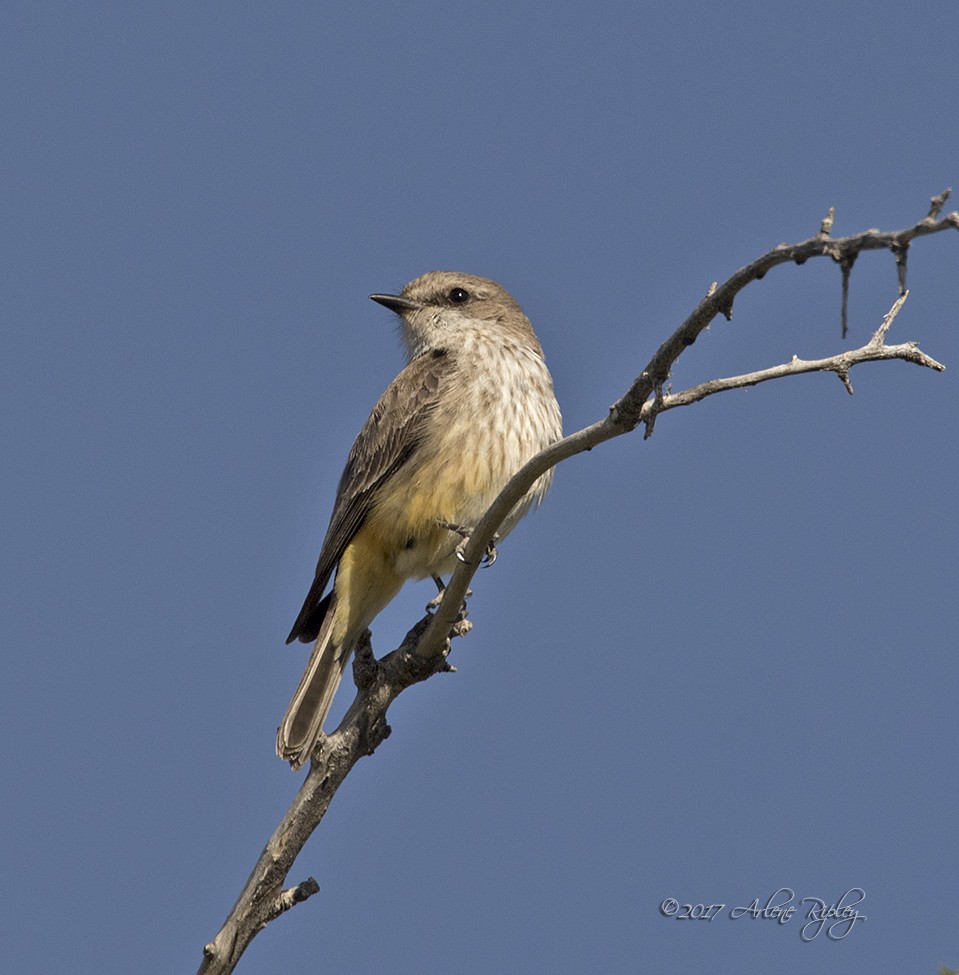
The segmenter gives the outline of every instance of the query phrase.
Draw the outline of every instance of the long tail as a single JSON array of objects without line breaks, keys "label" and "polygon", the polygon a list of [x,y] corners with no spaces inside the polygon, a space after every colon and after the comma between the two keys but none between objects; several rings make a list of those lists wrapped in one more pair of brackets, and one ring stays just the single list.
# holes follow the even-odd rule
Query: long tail
[{"label": "long tail", "polygon": [[308,663],[278,730],[276,746],[277,755],[289,762],[294,770],[299,769],[308,760],[321,732],[323,724],[353,649],[353,641],[340,647],[332,641],[333,620],[335,616],[335,599],[325,616]]}]

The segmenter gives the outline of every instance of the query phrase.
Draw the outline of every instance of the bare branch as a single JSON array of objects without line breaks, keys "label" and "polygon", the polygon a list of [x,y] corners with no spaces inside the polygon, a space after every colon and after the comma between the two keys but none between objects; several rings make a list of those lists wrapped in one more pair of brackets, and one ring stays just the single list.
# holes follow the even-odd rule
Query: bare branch
[{"label": "bare branch", "polygon": [[835,207],[829,207],[827,215],[822,221],[820,230],[819,232],[821,236],[828,236],[831,234],[834,223],[835,215]]},{"label": "bare branch", "polygon": [[846,339],[848,332],[848,304],[849,284],[852,268],[857,255],[851,252],[842,256],[839,261],[841,269],[842,279],[841,324],[841,332],[842,338]]},{"label": "bare branch", "polygon": [[814,372],[834,372],[841,379],[849,394],[853,392],[848,373],[854,366],[864,362],[892,359],[899,359],[942,372],[946,367],[924,354],[914,342],[891,346],[884,345],[884,336],[907,296],[903,295],[895,303],[869,342],[859,349],[818,360],[802,360],[795,356],[787,363],[740,376],[711,380],[663,398],[661,402],[653,401],[646,404],[646,409],[652,416],[678,407],[690,405],[716,393],[753,386],[771,380]]},{"label": "bare branch", "polygon": [[945,203],[950,196],[952,191],[951,188],[947,188],[940,194],[930,199],[930,209],[928,214],[928,218],[937,219]]},{"label": "bare branch", "polygon": [[[319,891],[312,877],[289,890],[281,890],[287,874],[311,834],[322,820],[336,791],[357,761],[372,752],[392,733],[385,719],[389,705],[404,689],[437,673],[453,671],[444,658],[449,651],[449,638],[442,653],[426,659],[413,652],[433,618],[428,614],[411,629],[400,646],[381,660],[375,660],[367,630],[355,652],[353,667],[357,695],[336,731],[321,738],[313,753],[310,770],[282,820],[262,852],[228,918],[213,942],[206,945],[199,975],[222,975],[232,972],[244,950],[263,927],[281,913]],[[463,606],[450,629],[450,637],[466,634],[470,625]]]},{"label": "bare branch", "polygon": [[[921,352],[915,342],[887,347],[885,337],[905,299],[905,256],[912,239],[959,226],[959,211],[938,219],[950,190],[932,198],[929,215],[908,229],[884,233],[874,229],[838,240],[831,237],[834,215],[832,208],[815,236],[799,244],[781,244],[731,275],[721,286],[714,283],[692,313],[662,345],[606,417],[550,446],[525,465],[509,482],[474,529],[463,550],[464,562],[456,568],[436,612],[428,614],[415,625],[398,648],[380,660],[374,658],[367,631],[355,654],[353,674],[358,693],[337,729],[319,740],[306,777],[278,828],[269,840],[220,932],[205,948],[200,975],[231,973],[246,947],[267,923],[320,889],[312,877],[284,891],[284,881],[303,845],[323,818],[336,791],[360,757],[371,754],[391,733],[386,717],[390,704],[406,687],[453,668],[447,662],[451,638],[465,634],[470,627],[465,608],[468,586],[502,521],[541,475],[563,460],[645,424],[648,438],[660,413],[697,402],[713,394],[807,372],[835,372],[851,394],[849,371],[862,362],[897,358],[939,371],[945,367]],[[719,313],[731,318],[734,297],[748,284],[763,277],[772,267],[789,262],[801,264],[811,257],[828,256],[841,265],[844,285],[843,322],[850,270],[861,250],[889,249],[897,258],[901,295],[865,347],[813,362],[794,358],[787,363],[741,376],[714,380],[674,394],[662,394],[675,361]]]}]

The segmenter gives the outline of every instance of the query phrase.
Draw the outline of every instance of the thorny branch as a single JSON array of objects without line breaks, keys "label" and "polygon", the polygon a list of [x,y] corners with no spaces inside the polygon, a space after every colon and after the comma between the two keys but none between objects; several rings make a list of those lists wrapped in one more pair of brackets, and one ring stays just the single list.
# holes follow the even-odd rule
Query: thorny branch
[{"label": "thorny branch", "polygon": [[[814,371],[834,372],[852,394],[849,371],[862,362],[897,358],[939,371],[945,367],[920,351],[916,342],[887,346],[884,337],[906,298],[905,282],[908,249],[913,239],[959,226],[959,211],[939,217],[951,190],[932,198],[928,215],[913,226],[889,233],[873,229],[843,238],[831,238],[835,212],[831,207],[817,234],[798,244],[781,244],[734,273],[722,285],[713,285],[691,314],[662,345],[605,418],[550,446],[525,465],[509,482],[475,528],[463,551],[465,562],[456,568],[437,611],[419,620],[398,648],[379,661],[373,655],[367,632],[353,661],[357,695],[337,729],[320,740],[314,751],[309,772],[277,830],[269,840],[219,934],[205,948],[199,975],[232,972],[246,947],[267,923],[320,889],[312,877],[284,891],[283,883],[297,855],[324,815],[337,789],[360,757],[371,754],[391,733],[385,717],[390,704],[404,689],[439,672],[454,670],[447,662],[451,638],[469,632],[464,601],[469,583],[501,522],[539,476],[563,460],[645,424],[645,437],[651,436],[657,415],[724,391]],[[859,349],[812,362],[799,359],[742,376],[713,380],[676,393],[662,393],[675,361],[719,313],[730,319],[735,296],[751,282],[762,279],[772,267],[790,262],[800,265],[811,257],[830,256],[842,269],[842,323],[845,336],[848,286],[852,265],[863,250],[888,249],[896,259],[900,296],[868,343]]]}]

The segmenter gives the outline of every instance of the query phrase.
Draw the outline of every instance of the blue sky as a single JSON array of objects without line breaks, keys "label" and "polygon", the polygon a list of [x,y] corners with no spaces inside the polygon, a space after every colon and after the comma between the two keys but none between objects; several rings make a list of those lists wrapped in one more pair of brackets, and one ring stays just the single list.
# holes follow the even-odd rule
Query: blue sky
[{"label": "blue sky", "polygon": [[[838,233],[904,227],[925,214],[929,196],[959,182],[957,11],[949,2],[670,4],[309,4],[305,3],[10,4],[0,34],[1,291],[3,730],[3,971],[193,971],[301,779],[273,756],[274,733],[306,658],[282,643],[308,586],[348,446],[403,357],[392,316],[366,298],[438,267],[492,276],[515,294],[539,331],[570,432],[600,417],[709,286],[776,243],[809,237],[832,204]],[[361,973],[929,971],[959,963],[956,809],[957,558],[959,234],[917,241],[910,252],[910,296],[889,340],[914,339],[949,368],[941,376],[896,362],[857,368],[852,399],[833,376],[808,376],[726,395],[660,418],[651,441],[625,437],[563,464],[546,504],[515,531],[473,585],[473,633],[454,648],[458,673],[410,690],[391,708],[392,738],[356,768],[289,878],[317,877],[322,892],[259,935],[238,970],[253,975],[304,965]],[[717,322],[677,364],[674,387],[863,344],[896,296],[892,257],[863,255],[852,278],[849,340],[839,339],[839,271],[830,261],[777,269],[738,298],[733,323]],[[842,940],[802,942],[798,917],[782,925],[727,914],[782,887],[830,902],[860,886],[866,918]],[[410,588],[374,623],[374,646],[390,650],[433,595],[427,582]],[[713,922],[676,922],[658,911],[665,898],[727,906]]]}]

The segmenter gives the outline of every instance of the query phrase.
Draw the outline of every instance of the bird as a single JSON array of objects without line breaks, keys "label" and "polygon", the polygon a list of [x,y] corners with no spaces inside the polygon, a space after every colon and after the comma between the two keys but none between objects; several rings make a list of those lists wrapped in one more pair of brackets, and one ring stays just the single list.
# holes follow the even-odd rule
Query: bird
[{"label": "bird", "polygon": [[[371,294],[369,298],[397,314],[408,363],[385,390],[355,440],[343,471],[311,586],[286,642],[300,641],[314,644],[307,666],[277,732],[276,753],[297,770],[311,757],[345,668],[361,635],[407,580],[432,577],[442,593],[442,577],[455,569],[458,548],[511,477],[533,456],[562,437],[562,417],[542,348],[521,306],[502,286],[484,277],[451,271],[432,271],[415,278],[398,294]],[[538,479],[505,519],[495,540],[503,539],[524,515],[540,503],[553,481],[551,470]]]}]

